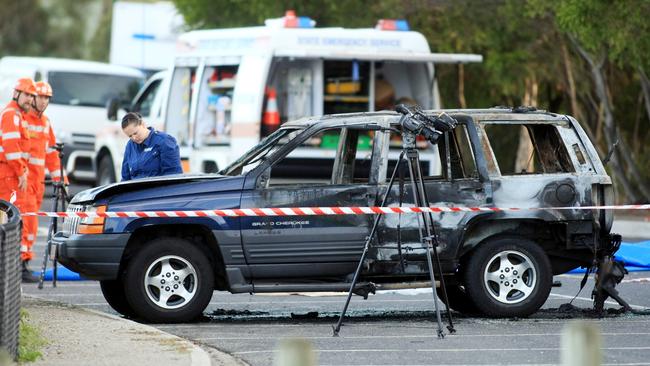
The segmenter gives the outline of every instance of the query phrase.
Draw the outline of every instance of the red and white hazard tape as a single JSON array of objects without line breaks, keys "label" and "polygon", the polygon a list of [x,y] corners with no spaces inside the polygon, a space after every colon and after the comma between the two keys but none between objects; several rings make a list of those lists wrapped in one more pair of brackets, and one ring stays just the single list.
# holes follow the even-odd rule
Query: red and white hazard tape
[{"label": "red and white hazard tape", "polygon": [[650,210],[650,204],[637,205],[595,206],[568,207],[524,208],[512,207],[508,208],[494,207],[444,207],[439,206],[427,207],[305,207],[270,208],[233,209],[215,210],[173,211],[132,211],[110,212],[31,212],[21,214],[25,216],[61,217],[66,218],[72,217],[87,218],[97,217],[112,218],[160,218],[183,217],[233,217],[264,216],[309,216],[342,215],[389,214],[460,212],[492,212],[538,210],[590,210],[599,209],[622,210]]}]

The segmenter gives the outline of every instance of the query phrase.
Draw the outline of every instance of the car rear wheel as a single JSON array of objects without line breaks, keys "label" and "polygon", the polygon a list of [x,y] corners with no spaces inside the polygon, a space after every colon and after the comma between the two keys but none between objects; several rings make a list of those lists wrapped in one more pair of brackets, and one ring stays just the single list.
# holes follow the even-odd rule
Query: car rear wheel
[{"label": "car rear wheel", "polygon": [[151,241],[135,254],[127,266],[125,274],[125,292],[127,299],[137,316],[147,321],[158,323],[165,322],[184,322],[192,320],[200,316],[210,301],[214,287],[214,279],[212,267],[204,253],[191,242],[183,239],[175,238],[161,238]]},{"label": "car rear wheel", "polygon": [[465,274],[466,286],[467,293],[480,311],[488,316],[507,317],[527,316],[537,311],[548,298],[552,284],[552,274],[550,262],[546,254],[539,245],[528,239],[517,237],[501,237],[490,239],[481,245],[471,254]]},{"label": "car rear wheel", "polygon": [[119,280],[104,280],[100,282],[100,287],[103,295],[108,304],[116,311],[121,314],[127,317],[134,317],[134,312],[127,300],[125,294],[124,289],[123,282]]}]

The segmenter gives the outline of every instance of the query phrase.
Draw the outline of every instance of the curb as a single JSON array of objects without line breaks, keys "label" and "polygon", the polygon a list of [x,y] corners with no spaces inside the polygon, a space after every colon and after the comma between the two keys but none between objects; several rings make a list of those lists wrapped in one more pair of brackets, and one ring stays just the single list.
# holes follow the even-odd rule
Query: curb
[{"label": "curb", "polygon": [[[213,366],[211,354],[210,353],[191,341],[163,331],[155,327],[140,323],[114,315],[95,310],[82,307],[71,304],[46,299],[36,296],[23,294],[22,297],[36,302],[69,308],[75,311],[83,311],[101,317],[119,321],[123,323],[127,323],[129,327],[143,332],[143,334],[154,334],[164,340],[168,340],[175,343],[181,344],[189,350],[190,360],[191,366]],[[228,359],[227,354],[223,354],[219,359]],[[228,363],[218,363],[218,365],[228,365]],[[222,353],[215,349],[214,352]]]},{"label": "curb", "polygon": [[192,342],[188,340],[166,332],[152,326],[136,322],[132,320],[123,318],[122,317],[87,308],[79,307],[72,305],[75,308],[100,316],[129,323],[132,327],[141,329],[146,332],[151,332],[160,334],[164,338],[185,344],[191,349],[190,357],[191,357],[191,366],[211,366],[212,364],[210,356],[207,351]]}]

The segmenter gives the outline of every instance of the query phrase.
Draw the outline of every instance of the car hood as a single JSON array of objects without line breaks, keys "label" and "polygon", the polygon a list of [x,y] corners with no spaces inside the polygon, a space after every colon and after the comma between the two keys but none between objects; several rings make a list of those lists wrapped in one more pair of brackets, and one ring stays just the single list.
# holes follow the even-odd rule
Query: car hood
[{"label": "car hood", "polygon": [[118,193],[124,193],[137,190],[149,188],[156,186],[162,186],[188,182],[223,179],[225,176],[214,174],[180,174],[176,175],[171,175],[138,179],[120,182],[93,188],[82,191],[75,195],[71,201],[74,204],[92,201],[102,197],[106,197]]}]

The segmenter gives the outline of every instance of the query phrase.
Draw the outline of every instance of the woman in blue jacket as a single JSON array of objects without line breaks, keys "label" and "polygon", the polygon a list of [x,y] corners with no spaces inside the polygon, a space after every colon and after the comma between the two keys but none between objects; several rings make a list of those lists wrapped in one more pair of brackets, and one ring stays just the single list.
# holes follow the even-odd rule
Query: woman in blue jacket
[{"label": "woman in blue jacket", "polygon": [[122,127],[123,131],[130,139],[126,146],[122,167],[122,180],[128,180],[147,177],[158,176],[182,173],[179,148],[175,138],[161,131],[157,131],[151,127],[146,127],[141,116],[137,113],[131,112],[126,114],[122,120]]}]

